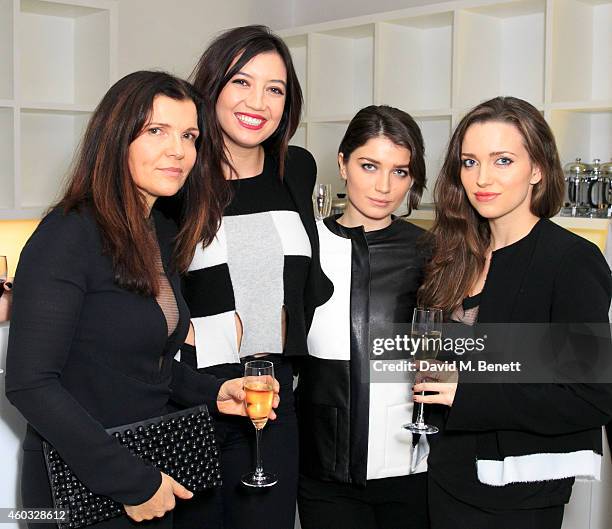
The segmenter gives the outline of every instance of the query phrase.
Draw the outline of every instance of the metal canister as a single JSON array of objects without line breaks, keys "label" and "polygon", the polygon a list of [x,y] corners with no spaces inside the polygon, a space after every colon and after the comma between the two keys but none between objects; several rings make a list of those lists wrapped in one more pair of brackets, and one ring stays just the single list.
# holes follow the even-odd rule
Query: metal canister
[{"label": "metal canister", "polygon": [[605,177],[602,168],[601,160],[599,158],[595,158],[591,164],[589,164],[589,176],[588,197],[591,208],[591,216],[596,217],[607,217],[608,202],[607,200],[609,179]]},{"label": "metal canister", "polygon": [[569,163],[564,166],[565,182],[565,189],[564,204],[561,213],[567,216],[588,216],[590,209],[590,204],[588,198],[589,172],[589,168],[587,164],[582,163],[581,158],[576,158],[575,161]]},{"label": "metal canister", "polygon": [[605,200],[607,205],[606,212],[606,217],[612,217],[612,158],[611,161],[601,164],[601,170],[604,181],[605,193]]},{"label": "metal canister", "polygon": [[345,193],[338,193],[336,199],[335,197],[332,201],[331,215],[342,214],[346,207],[348,200]]}]

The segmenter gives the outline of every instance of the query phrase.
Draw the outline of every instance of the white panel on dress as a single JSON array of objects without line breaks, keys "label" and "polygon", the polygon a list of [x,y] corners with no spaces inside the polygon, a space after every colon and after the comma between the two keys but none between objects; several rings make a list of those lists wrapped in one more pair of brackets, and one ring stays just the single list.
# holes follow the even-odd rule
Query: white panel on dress
[{"label": "white panel on dress", "polygon": [[237,341],[235,317],[234,310],[210,316],[194,318],[191,320],[194,326],[195,336],[195,344],[197,356],[197,367],[202,368],[225,363],[239,363],[240,359],[237,347]]},{"label": "white panel on dress", "polygon": [[282,243],[284,256],[290,255],[311,257],[311,248],[309,239],[301,221],[299,214],[293,211],[271,211],[270,213]]},{"label": "white panel on dress", "polygon": [[601,455],[589,450],[583,450],[569,453],[540,453],[521,456],[508,456],[503,461],[491,460],[480,460],[476,461],[478,478],[481,483],[493,486],[502,486],[513,483],[524,483],[548,481],[574,477],[578,480],[592,481],[600,479],[602,459]]},{"label": "white panel on dress", "polygon": [[189,271],[193,271],[215,266],[222,264],[227,263],[227,248],[226,235],[223,220],[214,239],[206,248],[202,248],[201,242],[198,244],[192,261],[189,267]]},{"label": "white panel on dress", "polygon": [[350,360],[350,308],[351,286],[351,240],[334,234],[320,220],[317,224],[320,242],[320,256],[322,270],[332,282],[334,286],[334,292],[331,298],[324,304],[316,309],[311,327],[308,336],[308,349],[311,356],[323,359],[334,360]]},{"label": "white panel on dress", "polygon": [[406,382],[392,383],[370,383],[370,390],[367,479],[378,479],[390,477],[403,476],[413,473],[419,473],[427,470],[427,456],[429,449],[425,436],[421,436],[421,440],[413,451],[413,435],[401,426],[412,421],[413,407],[411,385],[407,379]]}]

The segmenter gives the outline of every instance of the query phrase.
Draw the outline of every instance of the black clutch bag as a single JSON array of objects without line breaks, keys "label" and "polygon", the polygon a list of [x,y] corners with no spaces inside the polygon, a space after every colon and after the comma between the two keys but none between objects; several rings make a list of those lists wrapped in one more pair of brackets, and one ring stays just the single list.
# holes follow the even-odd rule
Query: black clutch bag
[{"label": "black clutch bag", "polygon": [[[219,457],[212,420],[206,406],[202,405],[151,419],[106,430],[134,454],[171,477],[193,492],[199,492],[220,486],[221,480]],[[58,522],[59,529],[76,529],[126,514],[122,505],[108,497],[95,494],[87,489],[73,473],[57,452],[50,444],[43,442],[43,450],[55,509],[68,511],[68,519],[64,522]]]}]

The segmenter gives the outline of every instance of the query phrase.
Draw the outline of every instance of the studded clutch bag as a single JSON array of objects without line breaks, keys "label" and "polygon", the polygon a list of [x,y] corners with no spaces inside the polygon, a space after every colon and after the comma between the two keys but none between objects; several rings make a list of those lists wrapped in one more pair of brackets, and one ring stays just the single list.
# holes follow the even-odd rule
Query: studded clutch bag
[{"label": "studded clutch bag", "polygon": [[[106,430],[122,445],[151,465],[170,476],[193,492],[199,492],[220,486],[221,480],[219,457],[212,420],[205,405],[202,405],[151,419],[113,428]],[[72,472],[69,467],[50,444],[43,442],[43,450],[55,509],[68,511],[67,521],[58,523],[59,529],[76,529],[126,514],[122,505],[108,497],[96,494],[87,489]]]}]

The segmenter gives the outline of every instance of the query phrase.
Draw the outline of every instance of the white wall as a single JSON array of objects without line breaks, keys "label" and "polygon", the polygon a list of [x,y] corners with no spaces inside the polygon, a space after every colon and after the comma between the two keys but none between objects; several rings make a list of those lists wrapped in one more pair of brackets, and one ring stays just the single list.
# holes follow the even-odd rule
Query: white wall
[{"label": "white wall", "polygon": [[118,73],[119,77],[140,69],[163,69],[180,76],[188,76],[209,41],[219,32],[231,27],[256,23],[268,25],[274,28],[289,27],[292,23],[292,1],[274,0],[184,0],[177,1],[159,0],[118,0],[119,11],[118,48]]},{"label": "white wall", "polygon": [[290,0],[293,4],[293,17],[292,24],[284,27],[291,27],[359,16],[413,7],[419,5],[424,5],[438,3],[443,0]]}]

